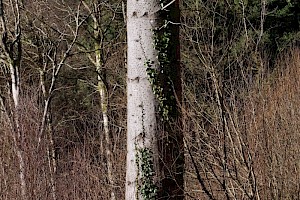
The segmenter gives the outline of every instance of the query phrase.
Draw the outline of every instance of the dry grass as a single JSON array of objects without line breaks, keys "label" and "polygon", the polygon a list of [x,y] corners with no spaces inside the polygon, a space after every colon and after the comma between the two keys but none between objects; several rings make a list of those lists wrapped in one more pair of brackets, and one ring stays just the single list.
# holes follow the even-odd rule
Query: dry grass
[{"label": "dry grass", "polygon": [[[191,150],[191,154],[187,153],[187,162],[186,185],[187,194],[191,195],[191,199],[286,199],[299,199],[300,191],[299,183],[300,173],[299,164],[300,157],[299,140],[300,128],[300,93],[299,89],[300,83],[300,50],[295,48],[279,57],[277,64],[276,71],[268,74],[260,74],[265,79],[258,79],[248,88],[243,88],[243,92],[238,94],[231,91],[223,105],[221,109],[212,101],[207,103],[214,105],[207,109],[196,101],[195,94],[191,92],[186,94],[187,103],[186,120],[186,133],[187,145]],[[191,156],[195,161],[195,165],[192,161]],[[197,178],[196,167],[199,173]],[[207,189],[206,193],[203,186]]]},{"label": "dry grass", "polygon": [[[239,92],[229,91],[220,108],[217,104],[213,88],[205,93],[199,93],[199,79],[190,79],[190,85],[185,85],[185,93],[184,130],[187,150],[186,157],[186,170],[185,181],[186,199],[209,199],[207,194],[216,199],[300,199],[300,193],[300,109],[300,50],[295,48],[281,56],[278,60],[276,70],[271,73],[261,74],[257,80],[246,88],[240,88]],[[114,154],[114,176],[116,185],[112,186],[108,185],[106,170],[105,142],[101,136],[103,129],[100,117],[102,113],[82,114],[72,121],[68,121],[58,124],[54,129],[57,171],[54,177],[56,185],[57,199],[110,199],[110,189],[115,189],[117,199],[124,199],[125,162],[126,158],[125,141],[125,100],[122,96],[124,91],[120,88],[115,95],[119,97],[113,99],[111,116]],[[26,179],[29,199],[52,199],[51,192],[50,172],[47,156],[47,148],[49,144],[45,135],[41,145],[37,150],[37,134],[39,127],[41,112],[36,95],[32,92],[22,96],[22,105],[19,112],[21,128],[24,140],[21,146],[25,154],[26,168]],[[0,130],[0,200],[21,199],[18,172],[18,163],[13,148],[14,144],[8,122],[2,119]],[[195,169],[199,171],[198,177]]]}]

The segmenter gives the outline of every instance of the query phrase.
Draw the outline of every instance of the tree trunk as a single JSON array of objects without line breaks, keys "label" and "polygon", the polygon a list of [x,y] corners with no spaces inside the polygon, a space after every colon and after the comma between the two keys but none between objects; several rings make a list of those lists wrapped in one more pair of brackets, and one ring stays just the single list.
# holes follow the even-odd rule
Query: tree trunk
[{"label": "tree trunk", "polygon": [[111,134],[109,126],[109,118],[108,114],[109,104],[109,100],[108,91],[106,83],[105,71],[103,61],[104,60],[102,51],[104,47],[103,43],[104,39],[103,30],[101,30],[101,20],[103,20],[101,14],[101,8],[99,0],[94,0],[90,2],[91,4],[84,2],[83,3],[85,7],[91,14],[93,31],[93,35],[94,41],[93,40],[95,55],[93,59],[90,55],[89,57],[90,61],[95,65],[95,69],[97,73],[97,91],[100,97],[100,109],[102,113],[103,121],[104,132],[105,144],[106,142],[105,150],[107,161],[107,177],[108,183],[111,188],[110,193],[110,200],[116,200],[115,189],[114,187],[115,183],[113,173],[113,163],[114,157],[112,151],[112,147]]},{"label": "tree trunk", "polygon": [[45,129],[46,129],[47,134],[48,138],[47,138],[49,143],[47,146],[47,156],[50,175],[50,179],[52,199],[55,200],[57,199],[56,190],[56,180],[55,182],[56,167],[57,165],[55,155],[55,149],[53,136],[53,132],[51,114],[50,104],[51,98],[47,92],[46,88],[45,77],[46,72],[45,71],[45,67],[44,69],[40,68],[39,73],[40,71],[40,84],[42,91],[44,102],[44,111],[42,119],[42,123],[40,131],[39,144],[41,141],[41,137]]},{"label": "tree trunk", "polygon": [[164,4],[162,1],[154,0],[127,0],[127,38],[128,42],[127,85],[127,161],[126,184],[126,199],[183,199],[183,166],[184,162],[183,151],[183,139],[180,130],[181,125],[179,111],[177,103],[181,98],[181,90],[179,56],[179,12],[178,1],[171,1]]},{"label": "tree trunk", "polygon": [[[154,154],[149,159],[154,156],[158,158],[158,153],[156,137],[157,130],[156,113],[156,102],[150,82],[149,82],[145,64],[147,60],[155,61],[156,59],[157,53],[153,46],[153,27],[151,23],[151,18],[153,18],[157,15],[156,11],[159,10],[158,2],[154,0],[150,1],[140,0],[128,0],[127,5],[127,35],[128,47],[127,66],[128,70],[127,77],[127,150],[126,183],[126,200],[142,199],[141,191],[144,180],[142,180],[145,176],[141,168],[143,158],[140,158],[143,151]],[[153,186],[153,182],[152,177],[147,177],[151,179],[148,181],[149,187]],[[157,60],[154,67],[158,68]],[[154,188],[152,196],[156,193]],[[154,169],[147,169],[150,171],[154,171]],[[155,166],[149,165],[150,168]]]},{"label": "tree trunk", "polygon": [[[22,50],[21,43],[21,31],[20,22],[19,1],[12,2],[11,7],[15,14],[14,18],[15,22],[14,23],[15,29],[13,33],[8,33],[6,21],[3,4],[3,0],[0,0],[0,15],[1,37],[0,35],[1,43],[1,48],[3,55],[1,62],[4,63],[9,70],[10,77],[10,81],[7,82],[7,85],[10,85],[10,99],[12,99],[13,104],[10,108],[11,117],[7,112],[8,119],[10,116],[10,124],[14,146],[14,150],[18,159],[19,169],[19,174],[21,194],[21,199],[28,199],[27,193],[27,189],[25,177],[25,164],[24,153],[22,149],[22,144],[23,136],[20,129],[19,118],[19,105],[20,83],[20,78],[19,69],[21,61]],[[13,46],[9,43],[13,42],[16,46]]]},{"label": "tree trunk", "polygon": [[112,148],[112,143],[110,137],[109,121],[108,114],[108,103],[109,103],[107,87],[105,84],[105,80],[101,76],[103,73],[101,58],[101,53],[99,49],[99,46],[96,40],[95,44],[96,64],[96,70],[98,74],[97,79],[98,79],[97,90],[99,92],[100,98],[100,103],[102,114],[103,119],[104,133],[106,144],[105,153],[106,151],[107,163],[107,168],[108,180],[109,184],[112,188],[111,189],[111,200],[116,200],[115,195],[114,182],[113,173],[112,169],[113,169],[112,165],[113,159],[113,155],[111,150]]}]

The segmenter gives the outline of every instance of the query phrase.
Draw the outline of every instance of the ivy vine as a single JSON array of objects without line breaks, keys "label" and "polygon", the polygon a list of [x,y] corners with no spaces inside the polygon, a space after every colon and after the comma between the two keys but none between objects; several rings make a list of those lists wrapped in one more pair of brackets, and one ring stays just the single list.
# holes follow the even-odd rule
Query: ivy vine
[{"label": "ivy vine", "polygon": [[138,169],[140,172],[139,176],[140,175],[138,183],[138,190],[140,194],[144,200],[153,200],[156,198],[157,194],[157,188],[153,180],[155,173],[153,163],[153,153],[150,148],[140,148],[136,150],[138,151],[136,156]]},{"label": "ivy vine", "polygon": [[[154,67],[155,61],[153,60],[146,60],[145,62],[146,70],[150,84],[151,84],[153,92],[159,103],[158,109],[161,115],[161,120],[166,122],[170,120],[169,117],[174,105],[170,102],[174,102],[175,98],[172,88],[172,80],[170,76],[172,72],[171,60],[173,59],[170,55],[171,50],[170,46],[171,42],[171,33],[172,33],[170,25],[170,12],[165,5],[168,5],[169,1],[167,0],[160,0],[161,9],[158,15],[163,16],[163,20],[159,22],[159,26],[153,30],[154,48],[158,51],[157,59],[158,57],[159,68]],[[138,168],[138,176],[137,180],[138,190],[143,199],[148,200],[152,200],[156,199],[157,195],[157,187],[154,183],[153,179],[155,174],[153,163],[153,153],[150,148],[138,148],[136,144],[136,164]],[[141,135],[145,135],[143,132]]]},{"label": "ivy vine", "polygon": [[153,66],[155,61],[147,60],[145,63],[147,70],[148,78],[152,87],[153,92],[159,103],[159,111],[162,117],[161,120],[164,121],[169,121],[170,114],[173,110],[174,105],[172,103],[175,99],[172,88],[172,81],[169,75],[170,75],[172,68],[171,64],[170,51],[171,36],[170,17],[170,12],[167,8],[163,9],[166,4],[170,3],[166,0],[160,0],[161,9],[158,14],[164,18],[159,24],[161,24],[157,28],[153,29],[154,48],[158,51],[158,61],[159,65],[158,69]]},{"label": "ivy vine", "polygon": [[[138,143],[135,143],[136,155],[135,154],[136,160],[137,172],[138,172],[136,180],[137,185],[138,189],[137,187],[139,193],[136,194],[138,200],[139,194],[145,200],[152,200],[156,199],[157,193],[157,188],[155,184],[153,179],[155,174],[153,162],[153,153],[150,148],[145,147],[143,148],[138,147]],[[143,108],[142,109],[142,133],[140,133],[140,136],[143,141],[143,146],[145,145],[144,142],[145,136],[146,138],[146,133],[144,121],[145,115],[143,104],[142,103],[139,107]]]}]

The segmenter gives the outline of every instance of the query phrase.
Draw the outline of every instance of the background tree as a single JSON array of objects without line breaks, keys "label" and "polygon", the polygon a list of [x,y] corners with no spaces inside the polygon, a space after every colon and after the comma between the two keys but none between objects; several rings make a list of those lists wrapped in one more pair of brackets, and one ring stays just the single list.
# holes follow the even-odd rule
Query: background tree
[{"label": "background tree", "polygon": [[[21,17],[20,8],[21,6],[18,0],[10,2],[11,4],[5,5],[2,0],[0,2],[1,43],[1,65],[2,73],[5,79],[7,87],[9,87],[6,91],[4,90],[1,91],[1,108],[4,112],[5,118],[8,122],[13,140],[13,148],[18,158],[19,171],[19,175],[21,192],[21,199],[28,199],[27,186],[25,178],[26,170],[26,162],[24,156],[23,146],[24,138],[24,134],[21,129],[20,124],[20,115],[19,111],[20,95],[21,86],[20,81],[21,78],[20,71],[22,57],[21,26]],[[4,10],[8,7],[11,11],[11,14],[15,17],[9,18],[6,13],[8,9]]]},{"label": "background tree", "polygon": [[[82,33],[81,41],[79,41],[77,46],[81,52],[86,54],[93,65],[95,69],[95,74],[97,78],[97,82],[94,89],[98,92],[100,99],[99,98],[100,104],[99,109],[102,114],[105,143],[105,147],[107,168],[107,177],[109,184],[111,187],[111,198],[112,200],[116,198],[113,164],[114,160],[113,149],[114,138],[112,135],[111,126],[109,118],[110,113],[110,106],[109,89],[110,85],[107,76],[107,61],[111,53],[121,39],[122,41],[122,32],[117,32],[116,29],[120,28],[121,30],[124,25],[123,22],[119,17],[122,16],[120,3],[111,1],[110,4],[96,0],[91,1],[82,2],[87,12],[86,15],[88,16],[85,22],[86,29]],[[93,85],[91,80],[84,80],[88,83]]]},{"label": "background tree", "polygon": [[[191,166],[186,166],[187,174],[191,171],[195,170],[191,177],[195,177],[202,194],[196,192],[198,196],[209,199],[226,199],[255,198],[265,198],[260,191],[261,176],[256,161],[263,158],[257,158],[258,151],[254,144],[262,144],[255,139],[255,133],[247,131],[247,127],[251,126],[244,120],[249,111],[244,105],[251,99],[245,99],[248,93],[255,84],[262,88],[265,83],[261,82],[274,67],[270,64],[277,61],[269,58],[278,53],[277,48],[267,48],[272,43],[269,39],[275,36],[279,40],[279,35],[271,31],[277,29],[265,22],[269,20],[276,22],[272,16],[270,8],[272,2],[266,1],[229,1],[225,2],[197,1],[183,1],[182,28],[182,60],[184,65],[183,80],[187,110],[195,109],[195,113],[186,113],[184,122],[188,139],[187,146]],[[289,3],[280,1],[285,5]],[[287,48],[284,44],[281,48]],[[274,12],[280,11],[275,8]],[[274,2],[274,5],[281,5]],[[240,188],[238,193],[236,188]]]}]

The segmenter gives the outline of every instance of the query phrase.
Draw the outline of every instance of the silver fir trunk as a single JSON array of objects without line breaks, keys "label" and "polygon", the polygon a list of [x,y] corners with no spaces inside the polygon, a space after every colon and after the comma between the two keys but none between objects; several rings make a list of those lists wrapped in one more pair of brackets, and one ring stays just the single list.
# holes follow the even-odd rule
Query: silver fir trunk
[{"label": "silver fir trunk", "polygon": [[[157,128],[156,115],[156,100],[152,90],[152,87],[148,79],[145,63],[149,60],[154,61],[153,66],[158,68],[157,52],[154,48],[153,31],[155,24],[157,11],[160,9],[158,0],[127,0],[127,37],[128,45],[127,68],[127,143],[126,188],[125,200],[141,199],[141,196],[138,190],[138,183],[142,172],[138,169],[137,160],[138,149],[144,149],[146,148],[153,152],[153,157],[158,159],[158,151],[156,137]],[[154,166],[158,166],[156,160],[154,160]],[[158,170],[156,167],[156,173]]]}]

